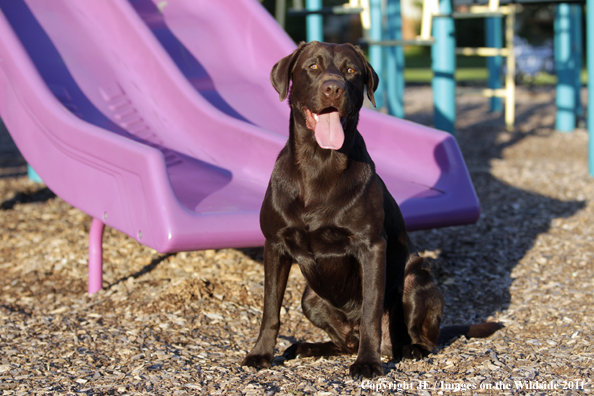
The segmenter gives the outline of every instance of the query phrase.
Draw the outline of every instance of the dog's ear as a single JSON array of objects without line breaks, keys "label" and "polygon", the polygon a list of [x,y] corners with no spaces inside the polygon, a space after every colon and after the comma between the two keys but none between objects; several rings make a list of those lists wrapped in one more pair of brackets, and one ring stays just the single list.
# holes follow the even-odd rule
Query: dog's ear
[{"label": "dog's ear", "polygon": [[280,101],[285,100],[288,94],[294,64],[300,53],[306,44],[305,42],[301,42],[296,50],[291,54],[283,58],[273,66],[270,76],[270,80],[272,85],[279,94]]},{"label": "dog's ear", "polygon": [[366,83],[367,89],[367,94],[369,99],[375,108],[376,106],[374,96],[374,92],[377,90],[379,82],[379,78],[377,74],[371,65],[366,60],[366,71],[367,79]]},{"label": "dog's ear", "polygon": [[366,86],[367,90],[367,94],[369,99],[375,108],[376,105],[374,97],[374,93],[378,86],[379,82],[379,78],[377,74],[371,65],[366,59],[364,54],[360,47],[352,45],[358,55],[365,66],[365,78],[364,82]]}]

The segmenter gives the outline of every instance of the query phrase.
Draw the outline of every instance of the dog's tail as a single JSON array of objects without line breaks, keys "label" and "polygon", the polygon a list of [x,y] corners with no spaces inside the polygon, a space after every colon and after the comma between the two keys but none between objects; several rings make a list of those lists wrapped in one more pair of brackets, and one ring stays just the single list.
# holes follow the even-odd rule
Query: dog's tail
[{"label": "dog's tail", "polygon": [[502,323],[496,322],[483,322],[483,323],[468,325],[454,325],[441,328],[438,340],[438,344],[442,344],[461,336],[465,336],[467,339],[472,338],[485,338],[490,336],[498,330],[504,327]]}]

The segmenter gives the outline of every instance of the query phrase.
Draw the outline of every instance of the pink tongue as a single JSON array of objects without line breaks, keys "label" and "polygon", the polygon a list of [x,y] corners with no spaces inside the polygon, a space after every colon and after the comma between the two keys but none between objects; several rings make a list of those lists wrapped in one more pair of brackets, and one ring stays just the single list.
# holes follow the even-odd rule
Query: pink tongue
[{"label": "pink tongue", "polygon": [[329,112],[331,113],[319,114],[315,130],[315,135],[317,143],[323,148],[337,150],[342,147],[344,140],[344,132],[340,120],[340,116],[338,112]]}]

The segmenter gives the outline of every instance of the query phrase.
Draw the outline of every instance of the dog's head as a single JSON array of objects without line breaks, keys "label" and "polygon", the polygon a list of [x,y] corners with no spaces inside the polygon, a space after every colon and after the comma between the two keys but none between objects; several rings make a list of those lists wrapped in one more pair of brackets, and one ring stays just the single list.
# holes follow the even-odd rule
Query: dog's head
[{"label": "dog's head", "polygon": [[[289,95],[289,101],[293,109],[302,115],[307,128],[314,131],[316,140],[322,148],[339,150],[345,141],[345,130],[349,125],[356,126],[359,111],[363,104],[365,88],[371,102],[375,107],[374,93],[378,85],[378,76],[366,60],[362,51],[357,47],[350,44],[333,44],[312,42],[310,43],[301,43],[295,51],[275,64],[271,72],[271,83],[279,94],[281,102]],[[299,117],[298,113],[293,116]]]}]

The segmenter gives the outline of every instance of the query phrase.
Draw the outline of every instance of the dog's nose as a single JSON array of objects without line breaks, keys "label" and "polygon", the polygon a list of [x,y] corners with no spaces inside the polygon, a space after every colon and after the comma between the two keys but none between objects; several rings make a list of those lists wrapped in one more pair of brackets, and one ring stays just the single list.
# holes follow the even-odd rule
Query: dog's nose
[{"label": "dog's nose", "polygon": [[324,95],[329,99],[334,100],[339,98],[343,94],[345,87],[340,81],[334,80],[327,80],[322,84],[321,89]]}]

